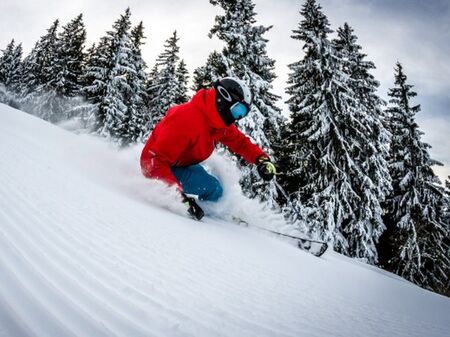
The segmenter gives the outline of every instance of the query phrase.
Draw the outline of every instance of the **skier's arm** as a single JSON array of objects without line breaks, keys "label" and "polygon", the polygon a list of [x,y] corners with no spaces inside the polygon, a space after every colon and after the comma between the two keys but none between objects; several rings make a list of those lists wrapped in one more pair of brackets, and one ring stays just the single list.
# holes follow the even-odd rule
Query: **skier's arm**
[{"label": "skier's arm", "polygon": [[231,125],[225,129],[224,135],[218,140],[227,147],[233,152],[243,157],[247,161],[254,164],[257,163],[258,158],[263,157],[269,158],[269,156],[257,145],[251,142],[251,140],[240,131],[235,125]]}]

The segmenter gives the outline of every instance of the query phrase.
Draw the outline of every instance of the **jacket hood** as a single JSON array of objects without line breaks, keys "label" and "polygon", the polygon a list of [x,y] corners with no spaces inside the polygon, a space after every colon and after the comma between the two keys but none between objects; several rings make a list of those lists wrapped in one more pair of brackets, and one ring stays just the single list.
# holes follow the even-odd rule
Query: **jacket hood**
[{"label": "jacket hood", "polygon": [[219,113],[216,106],[216,93],[215,89],[211,88],[209,89],[202,89],[197,92],[193,97],[191,101],[193,105],[202,111],[208,120],[211,127],[215,129],[221,129],[227,127],[225,123]]}]

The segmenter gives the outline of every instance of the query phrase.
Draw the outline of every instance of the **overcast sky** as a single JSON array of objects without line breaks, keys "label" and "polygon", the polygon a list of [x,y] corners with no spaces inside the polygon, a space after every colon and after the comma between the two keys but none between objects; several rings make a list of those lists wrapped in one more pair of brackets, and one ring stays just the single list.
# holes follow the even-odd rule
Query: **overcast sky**
[{"label": "overcast sky", "polygon": [[[346,21],[353,27],[365,54],[378,66],[374,74],[381,83],[380,95],[386,99],[387,89],[393,86],[393,70],[397,60],[403,63],[410,84],[415,85],[418,96],[415,102],[421,104],[422,110],[417,117],[418,123],[425,134],[423,139],[432,145],[431,153],[434,158],[444,163],[445,167],[435,169],[442,179],[450,175],[450,0],[319,0],[334,30]],[[83,13],[87,31],[88,44],[95,42],[103,35],[126,8],[130,6],[133,24],[143,21],[146,29],[147,42],[143,49],[144,57],[150,68],[163,48],[164,41],[177,29],[180,39],[180,54],[191,72],[197,67],[203,65],[212,50],[221,48],[222,44],[215,38],[209,39],[207,35],[214,22],[215,15],[222,13],[221,9],[211,5],[208,0],[94,0],[74,0],[70,1],[50,0],[0,0],[0,49],[4,49],[7,43],[13,38],[18,42],[22,42],[25,54],[29,52],[35,43],[56,18],[64,25],[78,14]],[[301,18],[299,12],[304,0],[255,0],[258,24],[273,25],[273,29],[268,33],[268,56],[276,60],[276,72],[278,77],[274,83],[274,92],[286,99],[284,90],[288,72],[287,64],[301,59],[301,43],[290,38],[292,29],[296,29]],[[286,110],[285,105],[280,101],[279,106]]]}]

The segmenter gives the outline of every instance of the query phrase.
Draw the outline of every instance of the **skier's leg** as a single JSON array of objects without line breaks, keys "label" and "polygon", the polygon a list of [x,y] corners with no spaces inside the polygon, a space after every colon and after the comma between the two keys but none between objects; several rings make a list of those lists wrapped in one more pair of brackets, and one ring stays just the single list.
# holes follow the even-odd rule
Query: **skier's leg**
[{"label": "skier's leg", "polygon": [[186,194],[191,194],[198,195],[199,200],[216,201],[223,195],[223,189],[218,179],[206,172],[203,166],[197,164],[186,167],[171,167],[172,171],[175,176],[180,182]]}]

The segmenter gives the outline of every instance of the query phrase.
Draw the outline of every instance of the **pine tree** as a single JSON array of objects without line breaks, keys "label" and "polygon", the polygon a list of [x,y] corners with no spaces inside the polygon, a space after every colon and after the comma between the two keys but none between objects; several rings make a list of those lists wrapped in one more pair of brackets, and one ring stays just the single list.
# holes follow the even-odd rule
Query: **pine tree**
[{"label": "pine tree", "polygon": [[[376,243],[384,228],[380,203],[389,188],[389,176],[385,159],[387,152],[380,108],[381,100],[375,95],[376,85],[372,78],[355,74],[352,70],[365,66],[355,60],[363,61],[364,55],[358,53],[360,48],[355,44],[356,38],[346,45],[341,37],[337,42],[339,49],[327,37],[332,32],[327,18],[315,0],[307,0],[300,12],[303,18],[291,38],[303,41],[305,54],[302,60],[289,65],[290,71],[287,92],[290,96],[287,102],[291,113],[291,119],[284,131],[283,161],[289,173],[283,180],[286,188],[298,203],[299,208],[305,210],[305,219],[310,232],[332,242],[335,250],[350,256],[360,258],[372,264],[377,260]],[[366,91],[371,94],[362,94]]]},{"label": "pine tree", "polygon": [[[276,159],[272,149],[275,144],[279,143],[279,135],[282,118],[281,111],[275,104],[280,98],[272,93],[272,83],[275,78],[274,67],[275,61],[267,56],[266,45],[268,40],[263,35],[270,30],[272,26],[265,27],[261,25],[256,25],[256,14],[254,10],[255,4],[250,0],[229,1],[225,0],[210,0],[211,5],[223,7],[225,14],[216,16],[215,23],[210,32],[209,37],[216,36],[226,44],[219,58],[216,52],[211,55],[205,68],[197,70],[195,83],[200,84],[206,80],[213,80],[217,77],[233,76],[241,79],[248,84],[253,94],[253,108],[248,117],[239,121],[240,128],[258,144],[270,155]],[[272,206],[276,205],[276,191],[274,183],[262,184],[254,166],[243,166],[244,177],[241,183],[245,192],[252,197],[258,196],[269,202]]]},{"label": "pine tree", "polygon": [[[297,204],[298,208],[305,212],[302,219],[297,219],[297,214],[290,214],[294,220],[306,220],[309,215],[316,216],[315,221],[307,224],[312,228],[317,227],[319,233],[326,233],[324,238],[333,239],[336,235],[333,230],[341,224],[328,224],[334,221],[333,213],[328,219],[326,213],[332,211],[332,207],[336,209],[336,202],[331,193],[335,193],[323,187],[329,184],[332,188],[332,184],[327,181],[317,185],[317,190],[321,189],[329,195],[330,202],[320,200],[316,195],[314,179],[318,180],[326,177],[327,172],[320,172],[319,169],[334,168],[332,164],[323,165],[321,152],[323,147],[321,138],[330,132],[329,94],[322,92],[332,84],[332,77],[338,76],[331,71],[339,69],[328,36],[332,31],[328,19],[321,10],[321,6],[314,1],[306,1],[300,12],[303,18],[299,25],[298,29],[293,31],[292,38],[304,42],[303,50],[305,54],[303,59],[289,65],[290,73],[288,79],[286,93],[290,96],[287,102],[290,113],[290,121],[283,126],[283,146],[281,162],[286,171],[285,175],[281,177],[286,190]],[[326,159],[332,160],[327,154]],[[308,145],[303,143],[307,141]]]},{"label": "pine tree", "polygon": [[[446,204],[445,211],[445,220],[446,228],[450,230],[450,176],[448,176],[448,180],[446,180],[445,185]],[[450,282],[447,281],[447,284],[443,286],[441,291],[440,292],[448,297],[450,297]],[[447,249],[447,253],[446,255],[450,261],[450,236],[447,236],[444,240],[444,244]]]},{"label": "pine tree", "polygon": [[10,67],[10,66],[12,62],[13,54],[15,47],[15,45],[14,38],[7,46],[5,50],[2,50],[2,55],[0,58],[0,83],[1,83],[5,84],[7,80]]},{"label": "pine tree", "polygon": [[213,82],[226,75],[227,71],[226,65],[224,63],[224,58],[219,52],[215,51],[209,55],[205,66],[200,67],[194,70],[194,73],[192,90],[197,91],[204,88],[209,88]]},{"label": "pine tree", "polygon": [[421,141],[422,133],[415,121],[415,116],[420,110],[420,105],[412,105],[410,100],[418,94],[412,90],[413,86],[407,83],[407,78],[400,63],[397,63],[395,71],[395,87],[389,90],[390,105],[387,111],[389,118],[389,127],[393,136],[391,145],[390,168],[393,184],[393,190],[386,202],[386,208],[385,221],[387,230],[379,245],[381,266],[425,288],[438,290],[448,286],[448,277],[450,270],[449,241],[450,229],[444,220],[445,202],[444,192],[437,177],[430,166],[437,164],[428,153],[429,145]]},{"label": "pine tree", "polygon": [[[380,117],[384,122],[385,116],[382,107],[386,104],[377,94],[379,83],[370,72],[376,68],[373,62],[365,60],[367,55],[361,52],[362,48],[357,42],[357,38],[354,34],[354,30],[345,22],[344,26],[337,29],[338,38],[333,40],[333,45],[343,58],[342,63],[344,72],[350,75],[351,83],[353,90],[357,95],[358,100],[364,103],[368,110],[373,114]],[[386,138],[384,143],[388,143],[388,135],[380,135]],[[387,132],[384,130],[380,130],[380,133]]]},{"label": "pine tree", "polygon": [[449,226],[450,228],[450,176],[448,176],[448,180],[445,181],[445,192],[447,199],[447,223]]},{"label": "pine tree", "polygon": [[21,108],[45,120],[55,122],[61,119],[61,113],[63,104],[62,99],[56,96],[52,89],[56,82],[58,72],[57,67],[58,60],[59,40],[58,36],[59,20],[55,20],[51,27],[47,30],[47,34],[41,37],[23,63],[22,83],[20,91],[21,95]]},{"label": "pine tree", "polygon": [[178,94],[175,102],[176,104],[180,104],[184,103],[188,101],[187,91],[187,87],[189,78],[189,73],[186,67],[184,60],[181,60],[178,66],[176,71],[178,79]]},{"label": "pine tree", "polygon": [[99,129],[98,118],[98,111],[99,101],[95,99],[97,98],[94,93],[98,83],[93,75],[93,61],[96,57],[97,46],[94,42],[84,53],[85,57],[82,69],[82,74],[79,80],[80,86],[78,100],[80,101],[74,112],[79,122],[80,128],[86,132],[92,132]]},{"label": "pine tree", "polygon": [[106,94],[107,85],[110,80],[109,74],[113,66],[112,60],[113,60],[109,37],[107,36],[101,38],[97,46],[93,45],[88,51],[89,56],[87,62],[84,75],[82,80],[84,85],[82,90],[89,103],[91,104],[93,108],[87,118],[88,119],[87,123],[91,125],[94,132],[98,132],[103,127],[106,118],[105,111],[102,106],[103,100]]},{"label": "pine tree", "polygon": [[111,52],[112,67],[109,71],[108,81],[105,89],[105,95],[99,108],[105,112],[101,113],[106,117],[103,125],[99,132],[101,135],[116,141],[121,145],[126,145],[130,140],[128,126],[130,122],[132,113],[129,104],[133,94],[129,79],[136,76],[136,71],[133,65],[133,57],[132,53],[133,47],[130,37],[130,32],[131,24],[130,19],[131,13],[128,7],[124,14],[117,20],[113,26],[113,30],[107,33],[109,45]]},{"label": "pine tree", "polygon": [[75,97],[80,94],[83,71],[83,67],[85,56],[83,51],[86,34],[81,13],[74,19],[62,28],[62,32],[58,36],[55,28],[48,36],[48,49],[50,53],[47,60],[42,66],[40,82],[33,91],[29,93],[26,99],[33,113],[48,121],[56,122],[73,117],[81,101]]},{"label": "pine tree", "polygon": [[135,73],[132,73],[133,77],[129,79],[132,90],[132,95],[130,103],[131,115],[129,126],[129,133],[130,141],[133,142],[144,141],[144,137],[149,121],[149,112],[146,103],[148,100],[146,89],[146,84],[147,76],[145,72],[147,66],[142,57],[141,47],[144,43],[145,36],[144,35],[144,29],[142,21],[131,30],[131,39],[133,48],[132,51],[132,63],[135,68]]},{"label": "pine tree", "polygon": [[85,61],[84,46],[86,38],[86,31],[84,26],[82,14],[80,14],[65,26],[62,28],[62,32],[59,36],[56,65],[56,75],[50,84],[51,87],[55,88],[57,94],[69,97],[73,97],[81,93],[82,83],[83,68]]},{"label": "pine tree", "polygon": [[18,94],[21,85],[22,75],[22,57],[23,51],[22,44],[16,45],[13,55],[13,59],[11,64],[10,71],[9,75],[5,83],[8,89],[15,94]]},{"label": "pine tree", "polygon": [[[346,22],[343,27],[337,30],[338,38],[333,40],[333,44],[341,58],[343,72],[348,75],[348,84],[353,94],[354,103],[358,114],[351,115],[348,122],[349,128],[353,128],[356,132],[350,137],[359,142],[358,146],[351,151],[352,158],[361,170],[357,181],[353,181],[353,189],[357,191],[356,185],[359,185],[360,207],[365,212],[370,209],[370,215],[359,214],[360,222],[353,221],[350,227],[345,229],[351,241],[366,241],[357,237],[360,231],[360,226],[370,229],[371,225],[363,222],[373,223],[380,231],[384,226],[382,215],[383,211],[380,203],[384,201],[391,188],[391,179],[388,167],[390,133],[385,129],[386,117],[382,107],[386,104],[377,94],[379,83],[370,72],[376,67],[373,62],[365,60],[366,55],[361,52],[362,47],[357,44],[357,38],[350,26]],[[376,234],[375,243],[378,238],[380,234]],[[360,249],[355,248],[354,252]]]},{"label": "pine tree", "polygon": [[[26,98],[28,95],[35,96],[36,90],[39,86],[49,82],[55,75],[53,69],[54,62],[57,58],[57,47],[58,41],[57,32],[59,25],[59,20],[55,20],[52,25],[46,32],[48,33],[41,37],[39,41],[35,45],[31,52],[25,59],[23,63],[23,69],[21,91],[22,97]],[[46,73],[49,69],[53,71]]]},{"label": "pine tree", "polygon": [[143,140],[147,140],[149,136],[152,131],[155,124],[152,114],[152,102],[153,98],[157,96],[158,90],[157,83],[159,75],[158,63],[157,65],[156,63],[148,75],[145,84],[145,90],[146,96],[145,103],[148,113],[146,117],[146,122],[145,124]]},{"label": "pine tree", "polygon": [[106,36],[102,37],[89,59],[87,63],[84,80],[85,86],[83,90],[88,100],[95,108],[95,123],[94,130],[101,135],[111,139],[122,146],[140,140],[143,130],[142,122],[144,117],[143,106],[145,102],[145,64],[141,56],[140,48],[143,43],[144,36],[142,22],[131,31],[131,13],[129,7],[114,24],[112,30],[107,32]]},{"label": "pine tree", "polygon": [[0,58],[0,83],[3,83],[6,89],[11,92],[15,93],[19,88],[21,75],[22,59],[22,44],[15,46],[14,38],[7,46]]},{"label": "pine tree", "polygon": [[180,58],[179,57],[179,48],[178,43],[179,39],[175,30],[173,34],[169,39],[167,39],[164,45],[164,52],[159,55],[156,63],[157,75],[152,80],[151,86],[148,91],[152,94],[150,100],[152,121],[153,123],[152,128],[162,119],[170,107],[180,101],[179,82],[179,78],[177,69]]}]

